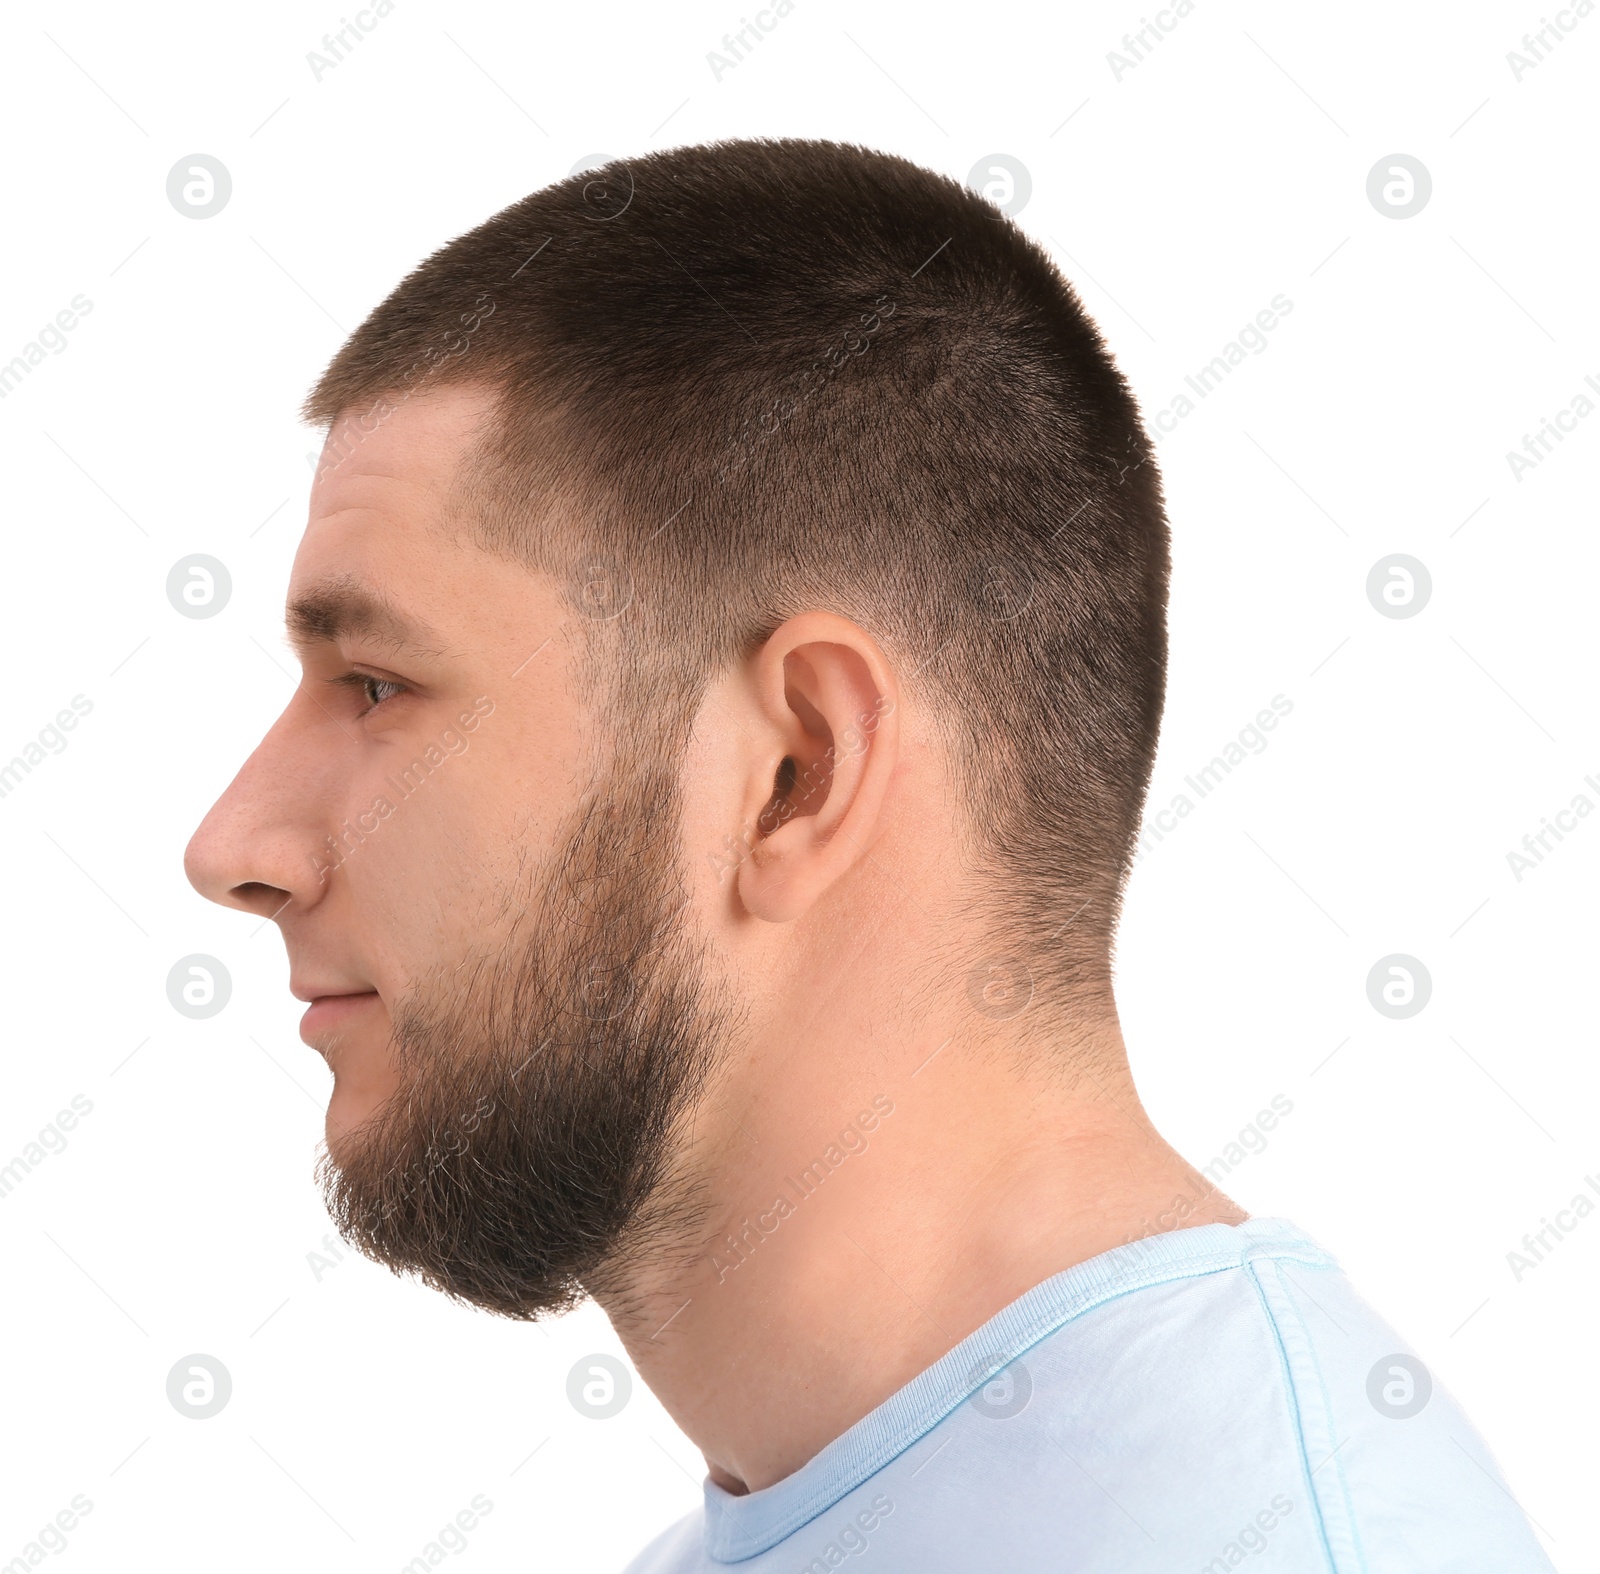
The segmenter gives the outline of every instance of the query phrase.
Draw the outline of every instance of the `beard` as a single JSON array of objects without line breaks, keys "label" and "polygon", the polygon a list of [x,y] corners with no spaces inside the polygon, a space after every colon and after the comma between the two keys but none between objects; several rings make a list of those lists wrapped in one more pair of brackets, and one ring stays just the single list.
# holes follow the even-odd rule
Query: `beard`
[{"label": "beard", "polygon": [[557,866],[542,880],[525,872],[494,898],[482,931],[501,937],[435,969],[395,1007],[391,1047],[400,1083],[378,1111],[320,1159],[316,1176],[339,1234],[365,1256],[465,1303],[523,1321],[566,1311],[590,1294],[623,1294],[631,1267],[678,1243],[688,1252],[701,1217],[696,1188],[681,1164],[697,1096],[733,1032],[734,1017],[683,914],[689,898],[677,860],[679,789],[675,773],[613,771],[575,812]]}]

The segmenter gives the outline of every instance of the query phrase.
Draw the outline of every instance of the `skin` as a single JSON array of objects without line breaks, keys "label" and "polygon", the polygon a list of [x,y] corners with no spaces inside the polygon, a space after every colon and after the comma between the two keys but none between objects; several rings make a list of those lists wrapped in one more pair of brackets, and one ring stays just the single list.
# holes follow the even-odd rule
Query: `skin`
[{"label": "skin", "polygon": [[[820,608],[788,618],[750,657],[710,682],[680,768],[685,794],[678,853],[691,896],[686,913],[743,1013],[743,1030],[721,1057],[673,1164],[704,1188],[704,1227],[623,1263],[599,1297],[637,1369],[730,1492],[756,1490],[782,1479],[1019,1295],[1070,1265],[1160,1230],[1245,1218],[1156,1133],[1136,1095],[1111,998],[1080,1002],[1069,1030],[1044,1028],[1040,1012],[974,1009],[970,962],[1010,950],[972,925],[968,878],[936,727],[868,630]],[[592,738],[611,723],[586,709],[573,678],[579,642],[555,583],[483,552],[450,527],[455,466],[487,414],[487,393],[466,386],[417,395],[316,478],[289,599],[351,579],[429,630],[419,653],[359,630],[302,643],[303,679],[280,718],[196,831],[185,858],[191,883],[208,898],[279,923],[297,994],[362,996],[312,1007],[301,1033],[334,1072],[326,1135],[332,1158],[395,1088],[388,1009],[514,877],[519,849],[545,858],[590,775]],[[468,743],[343,855],[328,849],[415,753],[451,729]],[[790,795],[794,813],[767,814],[785,758],[814,790]],[[806,1196],[791,1182],[832,1144],[849,1154]],[[389,684],[363,694],[337,680],[352,670]],[[800,1197],[772,1228],[773,1203]]]}]

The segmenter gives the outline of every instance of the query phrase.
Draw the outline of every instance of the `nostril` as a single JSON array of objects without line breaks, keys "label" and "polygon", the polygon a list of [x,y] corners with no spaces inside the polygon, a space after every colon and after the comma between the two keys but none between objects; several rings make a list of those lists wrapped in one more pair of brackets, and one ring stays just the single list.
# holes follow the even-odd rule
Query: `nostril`
[{"label": "nostril", "polygon": [[246,882],[232,888],[229,894],[230,900],[237,906],[268,916],[275,916],[292,898],[289,892],[263,882]]}]

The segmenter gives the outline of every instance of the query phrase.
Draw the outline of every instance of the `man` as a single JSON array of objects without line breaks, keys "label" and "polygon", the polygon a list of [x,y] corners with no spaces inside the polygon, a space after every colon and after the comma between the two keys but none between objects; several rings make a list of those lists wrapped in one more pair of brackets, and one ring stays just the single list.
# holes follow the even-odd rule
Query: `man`
[{"label": "man", "polygon": [[1074,295],[1039,249],[974,193],[898,159],[839,145],[783,141],[686,148],[566,181],[521,201],[428,259],[350,336],[305,405],[329,433],[288,595],[305,680],[188,848],[189,875],[204,894],[280,924],[309,1042],[334,1070],[322,1183],[342,1233],[373,1258],[479,1307],[529,1320],[595,1297],[645,1379],[708,1460],[704,1507],[644,1551],[639,1574],[718,1569],[1047,1570],[1511,1571],[1549,1568],[1471,1426],[1317,1245],[1284,1221],[1247,1219],[1154,1131],[1132,1086],[1111,987],[1110,948],[1157,740],[1165,670],[1168,537],[1156,469],[1131,396]]}]

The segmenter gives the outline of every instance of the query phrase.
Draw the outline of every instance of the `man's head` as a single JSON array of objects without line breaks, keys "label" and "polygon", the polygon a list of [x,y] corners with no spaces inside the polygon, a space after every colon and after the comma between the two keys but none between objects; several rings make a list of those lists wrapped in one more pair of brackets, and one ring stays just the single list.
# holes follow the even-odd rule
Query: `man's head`
[{"label": "man's head", "polygon": [[[1156,472],[1130,396],[1067,285],[1015,227],[966,189],[895,158],[831,144],[776,142],[684,149],[562,182],[518,203],[425,261],[353,334],[307,400],[307,415],[330,428],[288,602],[306,680],[190,845],[190,875],[208,896],[278,919],[299,993],[315,1000],[303,1031],[335,1069],[324,1180],[341,1227],[374,1255],[499,1312],[532,1316],[606,1280],[623,1260],[687,1228],[743,1107],[807,1076],[795,1014],[858,956],[887,956],[903,1011],[961,981],[983,1025],[1018,1035],[1110,1011],[1109,949],[1155,745],[1164,672],[1167,541]],[[1027,977],[1026,1017],[984,1004],[985,969],[1000,960]]]}]

